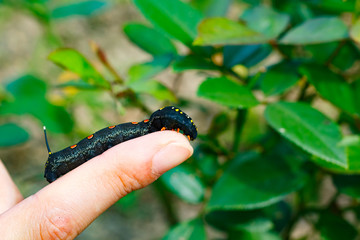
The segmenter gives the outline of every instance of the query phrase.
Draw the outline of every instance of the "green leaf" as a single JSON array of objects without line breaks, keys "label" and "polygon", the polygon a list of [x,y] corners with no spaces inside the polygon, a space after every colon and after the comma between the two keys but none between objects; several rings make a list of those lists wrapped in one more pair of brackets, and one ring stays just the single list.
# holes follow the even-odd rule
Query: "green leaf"
[{"label": "green leaf", "polygon": [[90,1],[84,1],[70,4],[57,7],[51,11],[51,17],[56,19],[57,18],[62,18],[77,15],[87,16],[92,15],[103,9],[107,4],[107,2],[101,1],[92,0]]},{"label": "green leaf", "polygon": [[214,186],[207,208],[209,210],[236,210],[257,209],[265,207],[280,201],[292,192],[298,190],[305,183],[306,175],[299,169],[293,170],[284,160],[279,157],[259,157],[248,155],[243,155],[240,157],[235,158]]},{"label": "green leaf", "polygon": [[320,166],[328,170],[329,171],[336,173],[345,174],[360,174],[360,144],[356,144],[354,145],[348,146],[346,149],[347,156],[348,166],[347,168],[334,164],[330,162],[325,162],[318,158],[315,158],[312,160]]},{"label": "green leaf", "polygon": [[297,72],[297,64],[290,62],[281,62],[281,63],[274,65],[261,76],[261,88],[264,93],[268,96],[274,95],[282,93],[294,85],[300,78],[299,74]]},{"label": "green leaf", "polygon": [[342,138],[339,126],[326,117],[321,113],[308,105],[301,103],[279,102],[270,105],[266,108],[265,117],[270,126],[285,137],[308,152],[322,159],[322,161],[327,161],[342,167],[348,168],[348,163],[345,152],[345,148],[337,146],[337,143],[341,141]]},{"label": "green leaf", "polygon": [[360,18],[358,18],[354,24],[352,26],[350,30],[350,34],[351,40],[352,38],[355,42],[360,43]]},{"label": "green leaf", "polygon": [[263,60],[270,55],[272,51],[272,47],[270,45],[266,44],[261,44],[263,45],[252,45],[224,46],[223,51],[224,62],[224,66],[230,68],[234,66],[239,64],[243,65],[248,68],[253,66],[257,64]]},{"label": "green leaf", "polygon": [[247,108],[255,106],[259,103],[258,102],[249,89],[243,86],[236,82],[231,80],[224,76],[217,78],[208,78],[199,86],[197,94],[199,97],[203,97],[215,102],[222,104],[229,107],[234,107]]},{"label": "green leaf", "polygon": [[162,30],[169,35],[182,42],[187,46],[191,46],[193,41],[197,34],[197,26],[202,18],[202,14],[187,4],[179,0],[134,0],[134,2],[137,7],[148,20],[156,27]]},{"label": "green leaf", "polygon": [[200,56],[194,55],[189,55],[181,57],[177,58],[173,64],[173,68],[175,72],[181,72],[187,70],[194,70],[192,69],[201,70],[219,70],[219,67],[214,64],[214,63],[207,59],[201,58]]},{"label": "green leaf", "polygon": [[11,94],[12,94],[15,100],[18,98],[28,98],[29,100],[32,98],[44,98],[46,93],[46,83],[38,78],[34,76],[30,75],[25,75],[16,79],[11,82],[6,86],[6,90]]},{"label": "green leaf", "polygon": [[252,44],[265,43],[269,40],[265,36],[247,27],[244,23],[240,22],[233,21],[228,19],[219,17],[205,19],[201,22],[198,28],[199,34],[195,40],[193,44],[201,46],[218,45],[241,45]]},{"label": "green leaf", "polygon": [[333,175],[332,177],[334,185],[335,185],[339,192],[347,195],[351,197],[356,199],[360,199],[360,175]]},{"label": "green leaf", "polygon": [[0,147],[7,147],[19,144],[26,142],[29,138],[29,134],[22,128],[14,123],[8,123],[0,125]]},{"label": "green leaf", "polygon": [[221,211],[213,211],[209,213],[205,216],[206,222],[217,228],[221,230],[229,231],[231,230],[236,231],[241,230],[245,230],[257,232],[262,232],[270,230],[274,227],[272,220],[265,215],[262,210],[233,211]]},{"label": "green leaf", "polygon": [[200,179],[197,175],[194,169],[189,166],[180,165],[170,170],[162,175],[160,179],[164,182],[168,189],[176,195],[182,199],[190,203],[199,203],[203,200],[205,192],[205,188]]},{"label": "green leaf", "polygon": [[158,56],[153,59],[153,61],[132,66],[129,70],[129,78],[127,82],[126,80],[126,85],[137,93],[144,93],[149,94],[159,100],[166,100],[176,102],[177,100],[174,94],[164,85],[156,80],[150,79],[158,74],[164,70],[168,67],[172,60],[172,55],[161,55],[163,56]]},{"label": "green leaf", "polygon": [[280,43],[285,44],[293,44],[298,45],[315,44],[336,41],[343,39],[348,37],[348,33],[347,28],[343,21],[336,17],[321,17],[317,18],[311,19],[292,29],[281,39]]},{"label": "green leaf", "polygon": [[172,102],[176,102],[177,100],[174,94],[166,86],[159,82],[155,80],[140,80],[142,81],[138,81],[128,84],[128,85],[134,92],[139,93],[144,93],[149,94],[157,99],[161,101],[164,100],[170,101]]},{"label": "green leaf", "polygon": [[357,47],[352,44],[354,43],[348,42],[342,46],[338,51],[336,55],[331,62],[331,64],[340,69],[343,71],[345,71],[349,69],[355,65],[358,61],[360,57],[360,53]]},{"label": "green leaf", "polygon": [[[330,42],[328,43],[324,43],[312,45],[307,45],[303,46],[303,47],[305,51],[305,56],[306,56],[312,61],[310,62],[314,62],[318,64],[322,64],[327,65],[333,54],[335,54],[336,49],[338,48],[340,43],[338,42]],[[284,45],[282,46],[286,46],[288,45]]]},{"label": "green leaf", "polygon": [[357,231],[356,228],[340,216],[336,215],[332,213],[327,212],[320,215],[320,219],[316,225],[316,229],[320,231],[320,235],[322,240],[338,240],[345,239],[350,240],[355,239],[357,235]]},{"label": "green leaf", "polygon": [[124,31],[128,38],[140,48],[154,56],[168,54],[172,54],[177,55],[177,50],[169,39],[161,33],[155,29],[149,27],[142,24],[135,23],[131,23],[124,26]]},{"label": "green leaf", "polygon": [[170,230],[162,239],[163,240],[180,240],[178,239],[185,240],[206,240],[206,236],[204,224],[200,218],[189,221],[183,222],[182,222],[171,229]]},{"label": "green leaf", "polygon": [[278,37],[285,29],[289,23],[290,19],[289,15],[279,13],[268,7],[262,6],[257,6],[246,10],[241,17],[246,22],[248,27],[253,30],[257,32],[261,33],[269,39],[274,39]]},{"label": "green leaf", "polygon": [[160,56],[157,56],[150,62],[143,63],[135,65],[134,65],[130,68],[128,73],[129,79],[127,80],[127,84],[149,79],[155,76],[165,70],[170,64],[172,60],[172,56],[170,55],[164,55]]},{"label": "green leaf", "polygon": [[194,0],[196,1],[191,1],[191,4],[197,9],[198,9],[203,12],[205,16],[210,17],[221,16],[225,16],[230,6],[232,1],[230,0],[200,0],[202,1]]},{"label": "green leaf", "polygon": [[341,109],[351,114],[360,115],[360,108],[357,103],[357,94],[354,90],[353,86],[347,83],[341,76],[336,74],[332,72],[327,68],[323,66],[311,64],[301,66],[300,72],[305,75],[310,83],[312,83],[321,96],[329,101]]},{"label": "green leaf", "polygon": [[74,73],[78,74],[80,78],[89,83],[97,86],[109,89],[110,85],[104,78],[90,63],[82,54],[77,51],[73,49],[61,48],[54,51],[49,55],[49,59],[61,67]]},{"label": "green leaf", "polygon": [[13,81],[6,87],[9,93],[12,94],[13,98],[3,102],[0,109],[0,114],[16,114],[21,115],[26,114],[30,114],[37,118],[51,131],[62,133],[70,132],[73,126],[73,122],[70,116],[63,107],[57,106],[52,104],[45,98],[46,86],[45,82],[31,75],[25,75]]},{"label": "green leaf", "polygon": [[317,10],[329,12],[338,14],[344,12],[354,12],[355,10],[356,5],[355,2],[357,0],[348,0],[344,1],[332,0],[324,0],[320,1],[314,0],[310,0],[312,1],[308,1],[308,4],[313,7]]}]

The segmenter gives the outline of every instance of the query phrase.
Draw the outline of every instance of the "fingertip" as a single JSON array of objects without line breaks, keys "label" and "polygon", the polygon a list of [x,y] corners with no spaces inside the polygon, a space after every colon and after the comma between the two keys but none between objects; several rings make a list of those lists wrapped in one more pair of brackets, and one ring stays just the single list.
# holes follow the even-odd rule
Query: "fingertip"
[{"label": "fingertip", "polygon": [[179,142],[172,142],[165,146],[159,151],[154,155],[152,162],[152,172],[157,175],[161,175],[167,171],[175,167],[183,162],[189,158],[192,154],[193,150],[191,146],[188,142],[181,141],[181,142],[177,141]]}]

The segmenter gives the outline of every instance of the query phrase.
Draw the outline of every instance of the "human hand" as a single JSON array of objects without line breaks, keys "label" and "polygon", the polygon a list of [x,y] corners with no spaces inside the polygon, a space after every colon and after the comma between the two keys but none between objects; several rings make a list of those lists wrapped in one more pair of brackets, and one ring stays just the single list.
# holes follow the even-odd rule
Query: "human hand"
[{"label": "human hand", "polygon": [[132,191],[145,187],[157,179],[165,172],[181,163],[191,156],[193,150],[187,139],[183,135],[169,131],[163,131],[150,134],[122,143],[110,149],[73,170],[29,197],[24,199],[0,160],[0,238],[9,240],[16,239],[73,239],[85,229],[91,222],[114,203]]}]

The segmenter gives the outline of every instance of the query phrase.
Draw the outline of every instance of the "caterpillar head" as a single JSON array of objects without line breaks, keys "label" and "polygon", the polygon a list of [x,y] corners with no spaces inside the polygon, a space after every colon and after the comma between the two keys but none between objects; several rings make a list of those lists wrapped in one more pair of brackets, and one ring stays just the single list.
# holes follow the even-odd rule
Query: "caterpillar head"
[{"label": "caterpillar head", "polygon": [[192,119],[185,113],[178,108],[173,106],[169,106],[160,109],[154,112],[151,116],[149,120],[150,124],[150,132],[165,130],[174,130],[180,132],[189,138],[189,140],[194,140],[197,136],[197,128]]}]

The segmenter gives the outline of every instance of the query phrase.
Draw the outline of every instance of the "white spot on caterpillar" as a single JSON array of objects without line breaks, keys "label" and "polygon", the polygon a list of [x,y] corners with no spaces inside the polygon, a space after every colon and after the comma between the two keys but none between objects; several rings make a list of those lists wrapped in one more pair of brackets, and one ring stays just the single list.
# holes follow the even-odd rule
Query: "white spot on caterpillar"
[{"label": "white spot on caterpillar", "polygon": [[280,128],[278,131],[283,134],[287,131],[283,128]]}]

